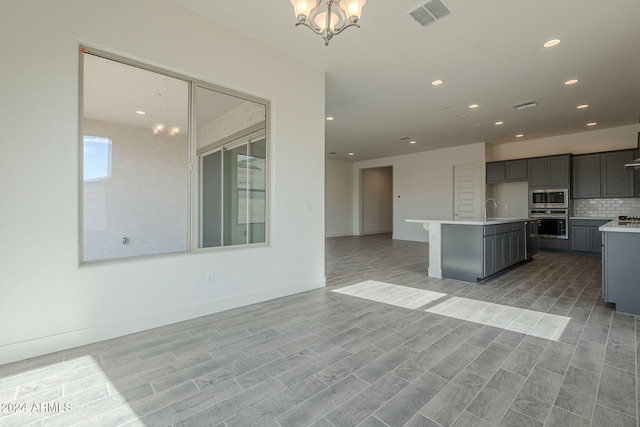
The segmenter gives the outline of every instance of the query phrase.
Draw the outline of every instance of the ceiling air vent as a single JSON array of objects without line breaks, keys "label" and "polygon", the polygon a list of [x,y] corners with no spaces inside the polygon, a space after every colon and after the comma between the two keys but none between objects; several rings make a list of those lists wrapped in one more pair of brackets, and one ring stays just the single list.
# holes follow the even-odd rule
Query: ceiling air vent
[{"label": "ceiling air vent", "polygon": [[444,3],[442,0],[431,0],[408,12],[411,17],[419,24],[424,27],[449,15],[451,11]]},{"label": "ceiling air vent", "polygon": [[534,100],[531,100],[516,104],[515,103],[512,107],[517,110],[522,110],[528,108],[534,107],[538,105],[536,101]]}]

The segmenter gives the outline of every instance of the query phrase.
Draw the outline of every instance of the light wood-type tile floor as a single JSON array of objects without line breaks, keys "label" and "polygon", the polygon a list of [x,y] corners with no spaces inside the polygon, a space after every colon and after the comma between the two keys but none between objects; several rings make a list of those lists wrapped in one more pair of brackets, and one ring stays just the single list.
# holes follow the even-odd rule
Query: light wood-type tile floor
[{"label": "light wood-type tile floor", "polygon": [[376,236],[331,238],[326,241],[327,288],[261,303],[25,361],[0,366],[0,426],[12,426],[250,426],[638,426],[638,318],[616,312],[600,299],[601,267],[599,258],[540,252],[536,258],[480,285],[426,277],[428,244],[391,240],[389,235]]}]

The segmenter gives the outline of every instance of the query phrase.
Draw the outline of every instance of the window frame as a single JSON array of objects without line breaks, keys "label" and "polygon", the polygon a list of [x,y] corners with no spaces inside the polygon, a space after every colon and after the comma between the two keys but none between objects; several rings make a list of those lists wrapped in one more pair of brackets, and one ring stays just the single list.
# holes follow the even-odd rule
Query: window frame
[{"label": "window frame", "polygon": [[[271,176],[272,162],[271,142],[272,138],[271,113],[271,104],[270,100],[185,75],[86,45],[82,43],[79,47],[79,72],[78,77],[79,93],[78,113],[79,117],[78,128],[78,251],[79,266],[82,266],[170,256],[208,252],[267,247],[271,246]],[[84,203],[83,193],[84,189],[84,131],[83,127],[84,113],[84,54],[89,54],[187,82],[188,86],[188,185],[186,190],[188,215],[187,234],[187,251],[130,256],[84,261],[84,219],[83,215]],[[201,224],[200,219],[201,204],[200,200],[201,184],[199,160],[202,153],[197,150],[196,111],[196,94],[198,87],[211,90],[262,105],[265,110],[265,127],[262,131],[254,132],[243,138],[246,144],[251,144],[258,132],[265,140],[265,163],[266,167],[265,188],[265,241],[262,242],[210,247],[200,247]],[[227,149],[231,146],[241,144],[235,140],[206,151]]]}]

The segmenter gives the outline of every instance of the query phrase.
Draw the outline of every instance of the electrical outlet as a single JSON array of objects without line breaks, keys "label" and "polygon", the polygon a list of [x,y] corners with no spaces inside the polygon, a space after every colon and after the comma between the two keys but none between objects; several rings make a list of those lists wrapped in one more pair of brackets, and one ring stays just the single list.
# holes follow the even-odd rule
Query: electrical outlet
[{"label": "electrical outlet", "polygon": [[213,273],[207,273],[206,278],[206,282],[207,286],[213,286],[215,283],[215,274]]}]

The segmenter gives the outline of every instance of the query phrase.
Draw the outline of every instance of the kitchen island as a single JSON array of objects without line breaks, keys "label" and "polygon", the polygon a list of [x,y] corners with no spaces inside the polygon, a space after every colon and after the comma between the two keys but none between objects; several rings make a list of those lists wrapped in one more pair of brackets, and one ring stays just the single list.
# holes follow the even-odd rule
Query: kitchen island
[{"label": "kitchen island", "polygon": [[599,229],[602,233],[602,295],[604,300],[616,305],[615,310],[625,313],[640,315],[640,281],[638,277],[638,255],[640,251],[640,223],[636,222],[626,223],[616,220],[602,225]]},{"label": "kitchen island", "polygon": [[529,218],[495,218],[487,220],[408,220],[405,222],[422,224],[429,235],[429,260],[428,275],[432,277],[457,279],[469,282],[478,282],[502,271],[526,259],[526,225]]}]

